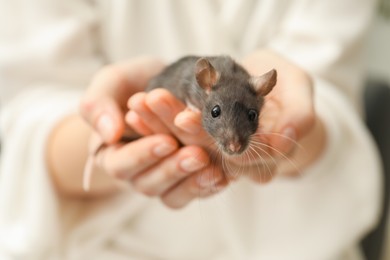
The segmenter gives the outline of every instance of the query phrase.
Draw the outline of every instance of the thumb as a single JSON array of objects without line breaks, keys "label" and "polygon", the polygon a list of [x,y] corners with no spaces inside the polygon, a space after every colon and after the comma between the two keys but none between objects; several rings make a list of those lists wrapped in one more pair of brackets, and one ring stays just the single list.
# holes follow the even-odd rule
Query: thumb
[{"label": "thumb", "polygon": [[81,114],[92,127],[101,137],[105,143],[114,143],[119,140],[123,133],[125,128],[124,117],[123,113],[117,103],[113,98],[109,97],[85,97],[81,102],[80,106],[80,110]]},{"label": "thumb", "polygon": [[157,59],[148,57],[139,57],[126,62],[110,65],[103,68],[95,75],[80,104],[80,112],[84,119],[98,132],[105,143],[112,144],[119,140],[124,133],[125,127],[124,115],[128,98],[135,93],[143,90],[146,86],[148,81],[164,67],[163,63]]}]

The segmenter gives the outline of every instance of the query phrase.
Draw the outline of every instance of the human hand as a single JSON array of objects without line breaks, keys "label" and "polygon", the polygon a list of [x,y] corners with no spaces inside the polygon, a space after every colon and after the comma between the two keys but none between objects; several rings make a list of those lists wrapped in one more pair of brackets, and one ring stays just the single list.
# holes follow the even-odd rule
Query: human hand
[{"label": "human hand", "polygon": [[126,105],[128,98],[139,91],[143,91],[146,86],[148,81],[155,75],[161,71],[164,66],[163,62],[157,59],[153,58],[142,57],[125,62],[109,65],[103,68],[96,73],[80,104],[80,112],[83,117],[100,136],[104,143],[111,144],[118,142],[125,132],[126,128],[124,120],[124,115],[127,110]]},{"label": "human hand", "polygon": [[[187,198],[186,204],[196,197],[205,197],[216,193],[224,189],[230,180],[226,178],[221,166],[209,153],[209,146],[212,140],[200,125],[200,112],[191,111],[187,109],[183,103],[177,99],[168,91],[164,89],[156,89],[149,92],[140,92],[132,96],[128,102],[129,111],[126,116],[126,122],[141,135],[146,136],[151,136],[162,133],[171,135],[178,139],[183,146],[183,150],[191,150],[192,160],[202,160],[208,164],[205,169],[189,176],[186,180],[181,182],[176,188],[179,192],[172,193],[167,196],[172,201],[179,201]],[[187,123],[186,127],[180,127],[180,118],[176,115],[182,115],[185,119]],[[152,180],[144,179],[145,185]],[[180,173],[180,168],[175,170]],[[175,163],[177,166],[180,162]],[[176,160],[176,158],[171,159]]]},{"label": "human hand", "polygon": [[[98,178],[102,176],[110,176],[117,180],[121,180],[121,184],[131,184],[133,189],[145,195],[153,197],[160,197],[163,203],[172,208],[182,208],[196,198],[201,198],[209,196],[223,189],[227,183],[223,175],[215,166],[210,163],[208,154],[202,148],[195,146],[187,146],[179,148],[178,141],[169,135],[159,134],[154,134],[126,143],[119,143],[112,145],[106,145],[97,152],[94,158],[93,171],[95,172],[94,179]],[[100,145],[99,137],[95,134],[93,143]],[[94,189],[100,184],[93,184]],[[92,149],[96,152],[96,147]]]},{"label": "human hand", "polygon": [[[111,175],[115,179],[125,180],[131,183],[134,188],[145,195],[161,197],[162,201],[167,205],[174,208],[183,207],[196,197],[203,197],[211,195],[226,186],[226,181],[221,173],[209,162],[209,158],[204,150],[196,146],[188,146],[180,148],[176,140],[167,134],[160,134],[140,138],[127,143],[118,142],[125,131],[125,126],[123,113],[127,110],[125,104],[128,98],[135,93],[144,89],[149,79],[157,73],[163,66],[161,62],[151,59],[141,59],[109,66],[98,72],[87,92],[81,104],[81,112],[84,117],[97,132],[91,139],[92,153],[95,157],[93,165],[89,166],[87,170],[95,173],[91,187],[96,190],[105,183],[97,181],[103,176]],[[165,133],[162,127],[160,133]],[[126,132],[132,132],[130,128]]]},{"label": "human hand", "polygon": [[270,181],[275,175],[292,176],[300,176],[304,169],[318,158],[325,146],[326,136],[323,124],[315,112],[314,106],[313,83],[310,76],[303,70],[283,57],[269,50],[260,50],[251,54],[242,60],[243,65],[251,75],[261,75],[271,69],[276,69],[278,73],[277,83],[273,90],[266,97],[259,120],[259,127],[251,142],[251,154],[247,161],[239,160],[229,160],[237,166],[241,167],[246,174],[254,180],[262,183]]},{"label": "human hand", "polygon": [[[303,70],[279,56],[269,51],[259,51],[244,59],[243,64],[252,75],[261,75],[273,68],[277,69],[279,75],[277,85],[271,93],[265,97],[266,101],[262,111],[259,130],[252,139],[251,146],[247,153],[239,157],[228,157],[224,158],[225,170],[229,172],[228,177],[235,178],[241,172],[259,182],[266,182],[272,179],[276,170],[291,175],[300,173],[303,167],[315,159],[322,147],[324,136],[322,126],[317,118],[313,107],[312,84],[310,78]],[[209,147],[210,139],[201,127],[200,114],[186,109],[184,105],[165,90],[155,90],[149,93],[140,93],[133,96],[128,103],[131,110],[127,117],[127,122],[131,125],[140,133],[146,135],[158,132],[163,129],[164,133],[172,133],[184,144],[195,144],[205,147]],[[306,141],[309,137],[316,140],[316,148],[308,147]],[[302,156],[302,152],[308,152]],[[297,146],[299,151],[295,152]]]},{"label": "human hand", "polygon": [[[277,172],[279,175],[296,176],[300,175],[304,169],[318,158],[325,145],[326,134],[322,123],[315,111],[314,106],[313,83],[310,76],[305,71],[286,59],[271,51],[267,50],[261,50],[251,54],[242,61],[243,66],[253,75],[260,75],[274,67],[278,72],[278,76],[277,83],[272,92],[265,97],[265,102],[261,116],[259,129],[254,139],[254,143],[259,149],[259,153],[265,160],[266,164],[273,166],[273,173]],[[265,181],[271,180],[274,174],[269,174]]]}]

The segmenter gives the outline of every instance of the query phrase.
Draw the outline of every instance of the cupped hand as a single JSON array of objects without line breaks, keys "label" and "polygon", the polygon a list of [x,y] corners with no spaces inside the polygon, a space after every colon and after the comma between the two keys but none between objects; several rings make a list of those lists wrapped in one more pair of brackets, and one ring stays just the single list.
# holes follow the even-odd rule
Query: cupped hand
[{"label": "cupped hand", "polygon": [[105,143],[112,144],[117,142],[125,133],[126,127],[124,119],[124,115],[127,110],[126,105],[128,98],[140,91],[144,90],[149,80],[163,69],[164,64],[160,59],[145,57],[141,57],[125,62],[108,65],[97,72],[82,99],[80,106],[80,111],[82,116],[101,137]]},{"label": "cupped hand", "polygon": [[[260,126],[253,140],[254,147],[263,159],[261,159],[274,168],[274,172],[280,175],[293,176],[300,176],[306,167],[318,159],[325,146],[326,138],[326,134],[322,122],[316,113],[314,101],[314,87],[313,82],[308,73],[292,62],[272,51],[268,50],[261,50],[248,55],[242,62],[243,66],[253,75],[259,75],[273,68],[278,71],[278,76],[277,83],[272,92],[265,97],[265,102],[260,119]],[[260,160],[253,160],[257,162]]]},{"label": "cupped hand", "polygon": [[90,187],[97,195],[100,187],[105,185],[107,175],[131,184],[134,189],[143,194],[150,196],[160,197],[165,204],[173,208],[181,208],[197,197],[205,197],[217,192],[225,187],[227,182],[219,168],[210,162],[209,157],[205,150],[195,145],[181,147],[176,139],[170,135],[171,131],[161,125],[151,123],[150,127],[159,130],[157,134],[136,138],[129,142],[122,142],[123,136],[135,137],[133,130],[125,125],[124,115],[127,110],[126,104],[130,96],[138,97],[138,92],[144,90],[149,80],[163,68],[163,63],[157,59],[147,58],[139,58],[125,63],[121,63],[108,66],[99,71],[94,78],[83,99],[80,106],[81,113],[84,118],[92,127],[95,131],[90,142],[92,148],[90,160],[91,166],[87,165],[86,172],[93,173],[91,182]]},{"label": "cupped hand", "polygon": [[274,68],[278,71],[277,83],[271,93],[265,97],[265,102],[260,120],[260,132],[268,135],[274,133],[277,135],[267,137],[269,144],[280,151],[286,153],[292,149],[297,144],[293,142],[305,137],[314,126],[316,117],[314,108],[313,91],[313,84],[311,78],[305,71],[274,52],[261,50],[252,54],[243,59],[242,64],[252,75],[260,75]]},{"label": "cupped hand", "polygon": [[[233,157],[225,156],[219,160],[215,160],[224,171],[228,178],[234,179],[241,175],[248,176],[258,182],[269,182],[277,172],[288,175],[298,175],[303,171],[304,167],[314,161],[322,150],[325,138],[323,128],[315,113],[313,99],[313,84],[308,74],[294,64],[282,57],[270,51],[263,50],[254,53],[245,58],[242,63],[247,70],[253,75],[261,75],[272,69],[276,69],[278,73],[277,84],[272,92],[265,97],[265,103],[260,118],[260,126],[256,134],[252,137],[251,146],[243,156]],[[158,89],[148,93],[139,93],[130,98],[128,105],[131,110],[126,116],[127,122],[141,134],[146,135],[162,132],[174,134],[184,145],[196,144],[205,148],[209,151],[217,148],[212,145],[212,140],[202,128],[200,116],[200,112],[195,112],[185,108],[185,106],[166,90]],[[315,146],[306,144],[310,141],[315,141]],[[216,154],[222,154],[218,150]]]},{"label": "cupped hand", "polygon": [[201,148],[197,146],[191,146],[179,147],[178,141],[169,135],[159,134],[155,134],[126,143],[120,143],[106,146],[96,154],[94,168],[95,178],[104,175],[108,175],[124,183],[130,184],[133,189],[147,196],[154,197],[160,197],[164,204],[172,208],[182,208],[196,198],[200,198],[209,196],[223,189],[227,183],[223,175],[214,165],[210,163],[208,154]]}]

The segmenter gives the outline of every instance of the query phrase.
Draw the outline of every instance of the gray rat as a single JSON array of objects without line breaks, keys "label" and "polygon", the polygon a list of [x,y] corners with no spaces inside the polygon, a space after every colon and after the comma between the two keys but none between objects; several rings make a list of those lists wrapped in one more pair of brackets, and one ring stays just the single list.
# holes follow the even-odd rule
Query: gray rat
[{"label": "gray rat", "polygon": [[245,151],[248,146],[250,140],[250,136],[255,133],[258,127],[258,117],[264,102],[264,97],[272,90],[276,83],[277,73],[274,69],[258,77],[252,77],[242,66],[237,63],[229,56],[213,56],[207,57],[189,56],[185,56],[167,67],[158,75],[151,80],[145,91],[149,91],[156,88],[165,88],[189,107],[199,109],[202,114],[202,124],[207,133],[214,139],[222,151],[230,155],[238,155]]},{"label": "gray rat", "polygon": [[[199,57],[194,56],[186,56],[171,64],[149,82],[146,91],[158,88],[165,88],[189,107],[202,111],[202,124],[207,133],[212,137],[223,152],[229,155],[238,155],[244,152],[248,146],[251,135],[255,133],[258,127],[258,117],[264,102],[264,97],[272,90],[276,83],[277,74],[274,69],[258,77],[253,77],[241,66],[230,57],[226,56]],[[85,192],[89,190],[92,168],[96,155],[107,144],[101,143],[89,157],[84,171],[83,186]],[[124,136],[120,140],[126,142],[133,139]]]}]

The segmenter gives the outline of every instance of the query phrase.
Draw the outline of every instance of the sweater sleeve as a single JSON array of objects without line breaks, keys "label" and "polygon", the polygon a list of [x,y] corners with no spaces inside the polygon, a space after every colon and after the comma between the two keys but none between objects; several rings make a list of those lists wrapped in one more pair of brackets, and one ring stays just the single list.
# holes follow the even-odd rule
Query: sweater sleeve
[{"label": "sweater sleeve", "polygon": [[28,255],[30,259],[44,259],[41,253],[54,248],[60,243],[61,226],[59,222],[58,205],[59,201],[50,180],[45,160],[45,148],[48,137],[54,125],[65,116],[76,111],[79,98],[83,88],[88,82],[93,73],[102,64],[98,54],[97,36],[97,17],[90,1],[76,1],[18,0],[12,1],[0,0],[0,109],[1,158],[0,163],[0,259],[24,259]]},{"label": "sweater sleeve", "polygon": [[366,0],[358,1],[348,0],[338,1],[336,0],[324,1],[296,0],[284,17],[279,29],[279,33],[268,43],[269,47],[287,57],[310,73],[330,83],[340,90],[346,96],[354,107],[359,108],[362,83],[365,77],[363,66],[363,57],[364,37],[365,37],[376,9],[376,1]]},{"label": "sweater sleeve", "polygon": [[[364,44],[364,38],[375,10],[375,1],[366,0],[362,1],[347,0],[341,1],[334,0],[325,1],[297,0],[285,17],[278,35],[268,42],[268,46],[272,49],[293,61],[311,74],[314,80],[314,97],[316,112],[325,125],[327,136],[327,146],[321,157],[308,171],[319,172],[324,176],[338,174],[333,180],[346,179],[348,183],[340,193],[346,200],[349,210],[339,212],[333,222],[329,221],[336,228],[343,227],[351,232],[347,232],[342,236],[338,236],[337,248],[329,248],[329,252],[339,250],[354,244],[376,224],[380,212],[381,182],[381,169],[376,148],[361,118],[361,99],[364,76],[364,69],[362,57]],[[350,169],[349,171],[331,170],[333,166],[339,169]],[[333,200],[333,204],[342,204]]]}]

